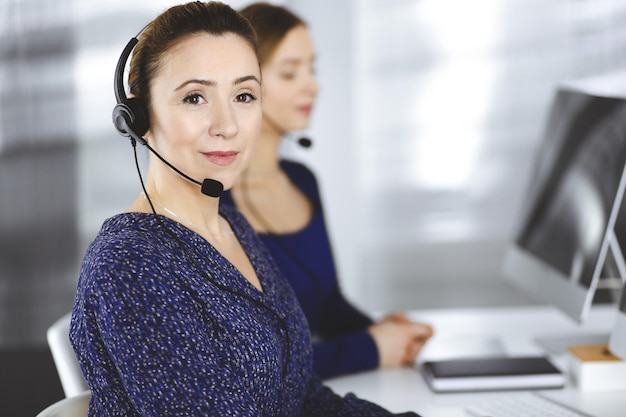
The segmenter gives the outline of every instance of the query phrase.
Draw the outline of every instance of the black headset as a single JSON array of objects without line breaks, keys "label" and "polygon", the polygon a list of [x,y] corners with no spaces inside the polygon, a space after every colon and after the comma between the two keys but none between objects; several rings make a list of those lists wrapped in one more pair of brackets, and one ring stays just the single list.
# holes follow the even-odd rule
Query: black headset
[{"label": "black headset", "polygon": [[149,114],[146,103],[139,97],[134,97],[128,98],[125,92],[123,76],[125,67],[128,59],[131,53],[138,41],[139,34],[129,41],[119,58],[115,71],[114,86],[114,91],[117,104],[115,105],[112,115],[113,123],[118,132],[122,135],[138,141],[144,145],[147,144],[143,136],[149,128],[150,123],[149,118]]}]

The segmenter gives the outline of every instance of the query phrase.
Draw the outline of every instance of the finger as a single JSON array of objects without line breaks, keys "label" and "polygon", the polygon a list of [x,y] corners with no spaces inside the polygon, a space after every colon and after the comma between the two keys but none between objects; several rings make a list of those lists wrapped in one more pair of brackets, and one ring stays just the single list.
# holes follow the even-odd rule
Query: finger
[{"label": "finger", "polygon": [[413,341],[407,348],[405,358],[405,363],[406,363],[410,364],[414,362],[419,353],[424,346],[425,345],[425,341]]},{"label": "finger", "polygon": [[422,323],[415,323],[412,328],[414,337],[416,339],[426,340],[433,336],[434,330],[433,332],[433,328],[429,325]]},{"label": "finger", "polygon": [[393,322],[406,323],[411,321],[408,318],[404,313],[400,312],[395,312],[386,316],[383,320],[387,320]]}]

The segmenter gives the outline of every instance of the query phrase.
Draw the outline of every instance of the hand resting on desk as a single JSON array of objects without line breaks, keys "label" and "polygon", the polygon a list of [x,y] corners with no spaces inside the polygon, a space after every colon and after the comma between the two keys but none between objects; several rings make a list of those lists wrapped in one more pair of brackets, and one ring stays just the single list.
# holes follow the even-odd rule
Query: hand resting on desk
[{"label": "hand resting on desk", "polygon": [[404,366],[413,364],[420,351],[433,334],[433,328],[428,324],[411,321],[407,316],[402,313],[394,313],[385,317],[381,320],[371,326],[368,330],[375,342],[379,353],[379,366],[383,368],[390,368]]}]

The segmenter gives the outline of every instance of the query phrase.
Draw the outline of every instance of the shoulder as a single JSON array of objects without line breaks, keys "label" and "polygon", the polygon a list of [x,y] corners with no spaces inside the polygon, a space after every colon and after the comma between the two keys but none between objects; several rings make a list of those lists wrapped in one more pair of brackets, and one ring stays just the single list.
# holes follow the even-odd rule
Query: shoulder
[{"label": "shoulder", "polygon": [[315,179],[315,175],[313,171],[309,167],[302,163],[297,161],[289,160],[285,159],[281,159],[280,165],[284,172],[286,173],[291,177],[299,177],[306,178]]},{"label": "shoulder", "polygon": [[123,213],[114,216],[106,220],[90,246],[88,253],[100,253],[105,254],[119,258],[133,258],[135,254],[139,254],[145,252],[150,252],[161,249],[164,242],[165,235],[159,232],[159,222],[152,214],[142,213]]},{"label": "shoulder", "polygon": [[[80,279],[82,284],[89,287],[112,284],[119,285],[134,285],[148,280],[153,276],[153,272],[164,265],[170,263],[180,255],[177,251],[177,247],[166,233],[161,232],[159,222],[153,215],[144,213],[122,213],[107,219],[93,241],[88,248],[83,259]],[[135,279],[141,276],[141,280]]]},{"label": "shoulder", "polygon": [[198,298],[188,296],[199,290],[210,290],[198,270],[190,265],[188,255],[184,248],[193,243],[180,227],[164,218],[164,223],[178,238],[163,230],[162,223],[152,214],[126,213],[107,220],[84,256],[80,271],[75,299],[75,308],[83,311],[89,315],[96,311],[109,321],[122,310],[139,315],[148,314],[156,308],[162,311],[192,311]]},{"label": "shoulder", "polygon": [[294,184],[312,199],[317,201],[319,198],[319,189],[317,179],[313,171],[307,166],[300,162],[284,159],[280,161],[280,166]]}]

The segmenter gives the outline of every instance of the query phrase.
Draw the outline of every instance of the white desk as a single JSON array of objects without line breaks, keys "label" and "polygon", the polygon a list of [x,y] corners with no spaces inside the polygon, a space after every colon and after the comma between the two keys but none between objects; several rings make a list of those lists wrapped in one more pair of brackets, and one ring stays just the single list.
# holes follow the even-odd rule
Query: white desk
[{"label": "white desk", "polygon": [[[528,354],[541,354],[546,352],[533,340],[538,336],[593,332],[610,333],[615,317],[615,307],[594,307],[584,325],[579,325],[555,309],[548,307],[518,307],[514,308],[493,308],[414,311],[409,313],[413,319],[429,323],[434,326],[435,336],[428,344],[420,357],[420,361],[442,355],[437,352],[451,345],[460,344],[469,339],[471,344],[479,340],[489,340],[492,336],[499,338],[506,354],[510,356],[518,356]],[[339,394],[354,393],[359,397],[376,403],[394,412],[414,411],[425,417],[465,417],[463,406],[505,396],[517,395],[519,391],[435,394],[431,391],[420,373],[414,368],[403,369],[380,370],[331,379],[326,384]],[[564,389],[544,390],[543,393],[572,405],[597,417],[624,417],[626,408],[626,392],[580,392],[571,380]],[[555,364],[567,372],[565,355],[552,356]]]}]

